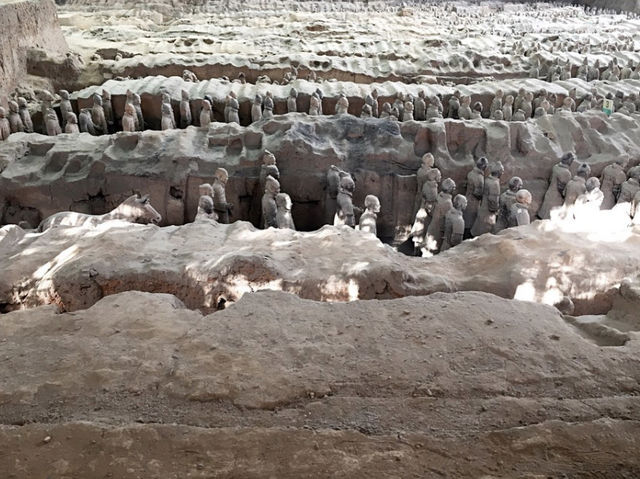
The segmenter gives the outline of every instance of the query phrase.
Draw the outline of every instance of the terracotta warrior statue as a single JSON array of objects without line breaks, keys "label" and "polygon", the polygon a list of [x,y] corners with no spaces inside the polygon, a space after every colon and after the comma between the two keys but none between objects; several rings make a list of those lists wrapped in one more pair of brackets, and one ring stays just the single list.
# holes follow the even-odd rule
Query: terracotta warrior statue
[{"label": "terracotta warrior statue", "polygon": [[472,115],[471,106],[471,96],[463,96],[461,100],[461,104],[458,110],[458,115],[459,119],[464,120],[470,120]]},{"label": "terracotta warrior statue", "polygon": [[274,101],[273,100],[272,95],[270,91],[267,91],[264,100],[264,105],[263,118],[265,119],[269,119],[273,118]]},{"label": "terracotta warrior statue", "polygon": [[262,208],[263,228],[266,229],[270,227],[278,228],[277,217],[277,208],[276,197],[280,192],[280,185],[278,181],[271,176],[267,176],[265,183],[265,187],[262,199]]},{"label": "terracotta warrior statue", "polygon": [[91,111],[92,119],[94,127],[99,134],[108,134],[108,127],[105,116],[104,110],[102,104],[102,98],[99,94],[94,94],[93,99],[93,107]]},{"label": "terracotta warrior statue", "polygon": [[623,184],[620,191],[617,204],[631,203],[636,195],[640,189],[640,167],[634,167],[629,170],[628,175],[628,179]]},{"label": "terracotta warrior statue", "polygon": [[9,114],[8,118],[10,129],[12,133],[22,132],[26,131],[20,115],[18,103],[14,101],[9,101]]},{"label": "terracotta warrior statue", "polygon": [[80,131],[88,133],[92,135],[96,135],[95,127],[92,120],[91,109],[87,108],[81,109],[78,119]]},{"label": "terracotta warrior statue", "polygon": [[416,99],[414,103],[414,116],[415,120],[422,121],[426,120],[426,109],[425,92],[424,90],[420,90]]},{"label": "terracotta warrior statue", "polygon": [[588,220],[593,219],[595,214],[601,209],[604,198],[604,195],[600,188],[600,182],[598,178],[594,177],[589,177],[586,182],[586,191],[577,198],[574,205],[574,216],[577,218],[583,218]]},{"label": "terracotta warrior statue", "polygon": [[461,93],[459,90],[455,90],[452,96],[450,97],[449,102],[448,117],[454,119],[459,119],[459,111],[461,104],[460,100],[461,98]]},{"label": "terracotta warrior statue", "polygon": [[222,168],[218,168],[215,172],[212,186],[213,192],[214,209],[218,217],[220,223],[227,224],[229,223],[229,214],[233,204],[227,202],[226,197],[226,186],[228,179],[228,173],[226,169]]},{"label": "terracotta warrior statue", "polygon": [[340,94],[340,95],[337,101],[335,109],[335,114],[338,115],[347,114],[348,112],[349,103],[348,100],[344,94]]},{"label": "terracotta warrior statue", "polygon": [[296,230],[295,225],[292,216],[291,212],[292,206],[292,202],[288,194],[284,193],[278,193],[275,199],[277,210],[276,216],[276,220],[277,228],[282,229],[289,229]]},{"label": "terracotta warrior statue", "polygon": [[115,119],[113,111],[111,96],[109,92],[103,89],[102,94],[102,100],[104,113],[108,128],[109,132],[113,132],[115,123]]},{"label": "terracotta warrior statue", "polygon": [[211,122],[211,103],[207,100],[202,100],[202,105],[199,117],[199,123],[201,127],[207,128]]},{"label": "terracotta warrior statue", "polygon": [[68,134],[73,134],[80,133],[80,132],[78,124],[78,120],[74,112],[68,112],[67,114],[67,118],[64,132]]},{"label": "terracotta warrior statue", "polygon": [[291,88],[288,99],[287,100],[287,108],[289,113],[293,112],[297,112],[297,98],[298,94],[296,89],[295,88]]},{"label": "terracotta warrior statue", "polygon": [[445,218],[448,211],[453,207],[452,200],[452,196],[456,187],[455,182],[450,178],[445,178],[441,184],[441,190],[438,194],[436,204],[433,210],[432,217],[427,228],[427,232],[425,240],[425,248],[429,254],[435,254],[440,250],[445,230]]},{"label": "terracotta warrior statue", "polygon": [[410,101],[406,101],[404,107],[404,111],[402,121],[409,121],[414,120],[414,106],[412,102]]},{"label": "terracotta warrior statue", "polygon": [[574,205],[577,198],[586,192],[586,182],[590,175],[591,170],[588,164],[584,163],[578,167],[576,175],[568,182],[565,188],[564,195],[565,200],[563,205],[567,207]]},{"label": "terracotta warrior statue", "polygon": [[508,189],[500,195],[500,209],[496,220],[496,224],[494,228],[494,233],[498,233],[509,226],[509,217],[511,213],[511,208],[514,203],[518,191],[522,189],[523,183],[522,179],[516,176],[510,179],[508,185]]},{"label": "terracotta warrior statue", "polygon": [[605,167],[600,178],[601,190],[604,196],[602,204],[602,209],[611,209],[617,203],[617,199],[620,193],[622,184],[626,181],[627,177],[625,170],[628,161],[626,157],[622,156],[617,158],[615,162]]},{"label": "terracotta warrior statue", "polygon": [[481,157],[476,160],[474,168],[467,174],[466,193],[467,205],[464,212],[465,229],[469,232],[475,223],[479,207],[483,196],[485,180],[485,174],[489,163],[486,157]]},{"label": "terracotta warrior statue", "polygon": [[490,108],[490,113],[489,111],[490,118],[494,118],[495,114],[495,112],[499,110],[501,111],[503,106],[503,98],[504,94],[503,90],[499,89],[498,89],[492,101]]},{"label": "terracotta warrior statue", "polygon": [[143,115],[141,107],[141,100],[140,95],[134,93],[132,97],[132,103],[134,107],[136,114],[137,121],[136,126],[138,131],[143,131],[145,128],[145,124]]},{"label": "terracotta warrior statue", "polygon": [[212,185],[208,183],[204,183],[199,186],[199,194],[200,194],[197,212],[195,219],[195,221],[203,219],[217,221],[218,218],[214,208],[213,194],[213,189]]},{"label": "terracotta warrior statue", "polygon": [[124,114],[122,118],[122,130],[125,132],[136,132],[137,120],[134,106],[130,102],[125,104]]},{"label": "terracotta warrior statue", "polygon": [[374,115],[372,115],[372,110],[370,105],[364,104],[361,112],[360,118],[370,118]]},{"label": "terracotta warrior statue", "polygon": [[320,115],[321,100],[320,99],[315,92],[311,95],[310,100],[309,115],[312,116],[316,116]]},{"label": "terracotta warrior statue", "polygon": [[45,124],[47,133],[47,135],[51,136],[55,136],[61,134],[62,130],[60,126],[58,118],[54,110],[51,107],[47,112],[45,120]]},{"label": "terracotta warrior statue", "polygon": [[479,236],[483,234],[492,232],[494,228],[498,211],[500,206],[500,178],[504,172],[504,168],[501,162],[498,161],[489,166],[490,174],[485,180],[483,191],[483,196],[478,211],[477,217],[471,229],[471,234],[475,237]]},{"label": "terracotta warrior statue", "polygon": [[570,166],[575,159],[575,155],[570,152],[563,155],[560,162],[553,166],[549,187],[546,192],[542,204],[538,213],[538,217],[542,219],[549,219],[551,210],[564,204],[564,193],[567,183],[571,180],[572,174],[570,170]]},{"label": "terracotta warrior statue", "polygon": [[256,94],[253,101],[251,111],[251,119],[252,123],[259,122],[262,118],[262,105],[263,99],[260,94]]},{"label": "terracotta warrior statue", "polygon": [[452,207],[447,213],[445,217],[445,225],[444,234],[441,251],[445,251],[459,244],[463,241],[465,226],[463,215],[468,202],[465,197],[459,194],[453,198]]},{"label": "terracotta warrior statue", "polygon": [[0,107],[0,140],[7,140],[11,133],[10,123],[6,116],[6,111],[4,107]]},{"label": "terracotta warrior statue", "polygon": [[525,99],[525,96],[526,92],[525,88],[520,88],[516,97],[514,101],[513,108],[513,112],[515,112],[523,107],[522,106],[522,105]]},{"label": "terracotta warrior statue", "polygon": [[429,120],[444,118],[442,116],[442,105],[439,99],[435,94],[429,100],[429,105],[427,106],[426,119]]},{"label": "terracotta warrior statue", "polygon": [[533,113],[533,93],[528,91],[525,94],[524,102],[523,100],[521,108],[523,110],[525,118],[528,119],[532,117]]},{"label": "terracotta warrior statue", "polygon": [[513,113],[513,109],[514,97],[511,95],[507,95],[502,109],[503,115],[503,119],[506,121],[512,121]]},{"label": "terracotta warrior statue", "polygon": [[161,124],[161,130],[175,129],[176,126],[174,122],[174,118],[173,111],[170,104],[166,103],[162,103],[161,110],[162,115]]},{"label": "terracotta warrior statue", "polygon": [[378,198],[373,195],[367,195],[364,202],[365,210],[360,217],[359,222],[359,230],[370,233],[377,236],[377,216],[380,211],[380,203]]},{"label": "terracotta warrior statue", "polygon": [[192,115],[189,94],[187,91],[183,90],[181,91],[180,114],[180,125],[182,129],[186,128],[192,124]]},{"label": "terracotta warrior statue", "polygon": [[508,225],[510,227],[516,227],[530,224],[530,215],[528,209],[532,201],[531,193],[525,189],[521,189],[516,194],[515,201],[511,206]]},{"label": "terracotta warrior statue", "polygon": [[59,106],[62,119],[62,127],[66,126],[67,116],[68,112],[73,112],[73,110],[70,99],[69,92],[66,90],[60,90],[59,95],[61,98],[60,104]]},{"label": "terracotta warrior statue", "polygon": [[351,176],[347,173],[343,172],[345,174],[341,174],[337,197],[337,209],[334,221],[334,225],[339,225],[343,224],[353,228],[355,227],[355,217],[354,208],[352,202],[352,196],[355,189],[355,183]]},{"label": "terracotta warrior statue", "polygon": [[24,126],[24,131],[27,133],[33,133],[34,129],[33,128],[33,124],[30,113],[28,107],[26,99],[22,97],[18,98],[19,111],[20,117]]},{"label": "terracotta warrior statue", "polygon": [[346,173],[335,165],[331,165],[327,173],[326,181],[327,180],[325,207],[325,220],[328,224],[333,221],[337,207],[337,198],[341,177],[341,173]]},{"label": "terracotta warrior statue", "polygon": [[228,123],[235,123],[240,124],[239,115],[239,104],[236,93],[232,91],[229,95],[228,106]]}]

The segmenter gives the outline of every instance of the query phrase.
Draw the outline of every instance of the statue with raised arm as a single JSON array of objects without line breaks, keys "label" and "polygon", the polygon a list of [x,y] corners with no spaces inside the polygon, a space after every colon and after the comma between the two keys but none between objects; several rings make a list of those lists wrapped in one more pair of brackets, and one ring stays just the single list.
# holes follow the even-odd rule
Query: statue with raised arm
[{"label": "statue with raised arm", "polygon": [[471,234],[475,237],[479,236],[483,234],[492,232],[495,226],[496,220],[500,205],[500,178],[504,172],[504,168],[501,162],[497,161],[489,166],[490,174],[485,180],[483,191],[483,196],[478,211],[477,217],[471,229]]},{"label": "statue with raised arm", "polygon": [[380,210],[380,203],[378,198],[373,195],[367,195],[364,203],[365,211],[361,215],[359,221],[359,230],[370,233],[377,237],[377,217]]},{"label": "statue with raised arm", "polygon": [[467,204],[467,200],[465,196],[458,194],[453,199],[452,206],[446,214],[445,217],[445,226],[443,240],[441,248],[441,252],[449,249],[459,244],[463,241],[465,226],[463,215]]},{"label": "statue with raised arm", "polygon": [[219,222],[225,224],[229,224],[229,214],[233,204],[227,202],[226,195],[226,186],[229,176],[227,170],[223,168],[217,168],[214,174],[213,184],[212,182],[213,193],[214,209],[218,217]]}]

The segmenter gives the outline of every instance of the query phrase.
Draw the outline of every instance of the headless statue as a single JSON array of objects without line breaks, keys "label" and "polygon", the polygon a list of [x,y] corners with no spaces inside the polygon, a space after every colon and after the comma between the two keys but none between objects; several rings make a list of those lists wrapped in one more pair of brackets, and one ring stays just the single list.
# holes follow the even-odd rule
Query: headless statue
[{"label": "headless statue", "polygon": [[275,200],[277,209],[276,218],[277,228],[282,229],[289,229],[296,230],[295,225],[292,216],[291,212],[292,206],[292,202],[288,194],[284,193],[277,193]]},{"label": "headless statue", "polygon": [[453,197],[452,206],[446,214],[445,217],[445,226],[441,251],[445,251],[460,244],[463,240],[465,227],[464,216],[464,211],[467,205],[467,198],[459,194]]},{"label": "headless statue", "polygon": [[525,189],[520,189],[516,194],[514,203],[511,205],[508,224],[509,227],[516,227],[530,224],[530,215],[528,209],[532,201],[531,193]]},{"label": "headless statue", "polygon": [[546,192],[542,204],[538,213],[538,217],[542,219],[549,219],[551,210],[564,204],[564,194],[565,188],[572,176],[570,166],[573,162],[576,156],[572,153],[566,153],[561,159],[552,169],[549,187]]},{"label": "headless statue", "polygon": [[186,128],[192,124],[192,115],[190,101],[188,92],[183,89],[181,93],[180,112],[180,125],[182,129]]},{"label": "headless statue", "polygon": [[359,230],[372,234],[377,237],[377,216],[380,211],[380,203],[378,198],[373,195],[367,195],[364,204],[365,210],[360,217],[359,222]]},{"label": "headless statue", "polygon": [[226,169],[222,168],[218,168],[215,172],[212,186],[213,192],[214,209],[218,217],[219,222],[225,224],[229,224],[229,216],[232,204],[227,202],[226,197],[226,186],[228,179],[228,173]]},{"label": "headless statue", "polygon": [[18,98],[19,111],[20,117],[24,126],[24,131],[27,133],[33,133],[34,129],[33,128],[33,124],[30,113],[28,107],[26,99],[22,97]]},{"label": "headless statue", "polygon": [[202,100],[202,106],[199,117],[199,123],[201,127],[208,128],[211,121],[211,103],[207,100]]},{"label": "headless statue", "polygon": [[276,197],[280,192],[280,184],[276,179],[268,175],[265,182],[265,187],[262,199],[262,208],[263,228],[266,229],[270,227],[278,228],[277,217],[277,208]]},{"label": "headless statue", "polygon": [[9,101],[9,112],[8,119],[11,133],[25,132],[25,128],[19,113],[19,108],[18,104],[14,101]]},{"label": "headless statue", "polygon": [[78,120],[74,112],[68,112],[64,132],[68,134],[79,134],[80,132],[78,124]]},{"label": "headless statue", "polygon": [[500,202],[500,178],[505,170],[502,163],[498,161],[489,166],[490,174],[485,180],[482,199],[480,203],[476,220],[473,225],[470,232],[475,237],[479,236],[483,234],[492,232],[495,226],[497,214],[499,210]]},{"label": "headless statue", "polygon": [[483,196],[485,179],[485,173],[489,163],[486,157],[481,157],[476,160],[474,168],[467,174],[466,193],[467,205],[464,211],[465,230],[470,230],[476,221],[479,207]]},{"label": "headless statue", "polygon": [[509,181],[507,190],[500,195],[500,209],[496,220],[496,224],[494,229],[494,233],[498,233],[509,226],[509,217],[511,213],[511,208],[515,202],[516,195],[519,190],[522,189],[523,183],[522,179],[516,176],[511,178]]}]

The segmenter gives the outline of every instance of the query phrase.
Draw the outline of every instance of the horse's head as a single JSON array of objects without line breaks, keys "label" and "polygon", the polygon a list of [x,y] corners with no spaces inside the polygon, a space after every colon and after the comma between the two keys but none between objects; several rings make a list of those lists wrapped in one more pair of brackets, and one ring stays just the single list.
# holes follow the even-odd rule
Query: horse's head
[{"label": "horse's head", "polygon": [[161,215],[156,211],[150,203],[148,195],[143,196],[137,195],[133,195],[123,202],[119,208],[122,213],[127,217],[128,221],[145,224],[150,223],[158,224],[162,219]]}]

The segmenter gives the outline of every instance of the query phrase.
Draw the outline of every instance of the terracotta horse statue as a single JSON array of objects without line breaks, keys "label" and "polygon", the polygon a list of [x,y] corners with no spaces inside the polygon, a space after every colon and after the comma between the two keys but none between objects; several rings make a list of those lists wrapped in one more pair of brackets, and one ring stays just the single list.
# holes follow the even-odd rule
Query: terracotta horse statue
[{"label": "terracotta horse statue", "polygon": [[160,222],[162,218],[160,214],[150,204],[148,195],[142,196],[138,195],[134,195],[128,198],[112,211],[102,215],[91,215],[82,213],[65,211],[57,213],[43,220],[38,227],[38,231],[44,231],[52,227],[65,226],[94,226],[110,220],[122,220],[134,223],[152,223],[156,224]]}]

